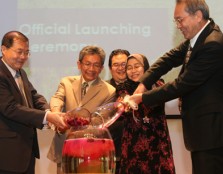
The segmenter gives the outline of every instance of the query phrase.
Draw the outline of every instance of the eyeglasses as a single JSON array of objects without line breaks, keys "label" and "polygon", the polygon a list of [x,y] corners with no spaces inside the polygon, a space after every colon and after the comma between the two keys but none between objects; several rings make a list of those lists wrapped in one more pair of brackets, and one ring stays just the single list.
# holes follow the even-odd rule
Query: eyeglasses
[{"label": "eyeglasses", "polygon": [[187,15],[187,16],[179,18],[174,19],[173,22],[177,25],[175,26],[182,25],[183,20],[185,19],[189,16],[191,15]]},{"label": "eyeglasses", "polygon": [[127,71],[132,71],[133,69],[138,70],[144,66],[141,65],[137,65],[133,66],[129,65],[128,67],[127,65]]},{"label": "eyeglasses", "polygon": [[89,68],[92,66],[92,67],[96,69],[99,69],[103,66],[99,63],[95,63],[85,62],[81,62],[81,63],[84,67],[88,69]]},{"label": "eyeglasses", "polygon": [[125,68],[126,64],[126,62],[121,62],[123,63],[116,63],[112,64],[112,67],[116,68],[121,67],[121,68]]},{"label": "eyeglasses", "polygon": [[22,55],[26,57],[29,57],[30,56],[30,52],[29,51],[15,50],[11,48],[9,48],[19,56],[23,56]]}]

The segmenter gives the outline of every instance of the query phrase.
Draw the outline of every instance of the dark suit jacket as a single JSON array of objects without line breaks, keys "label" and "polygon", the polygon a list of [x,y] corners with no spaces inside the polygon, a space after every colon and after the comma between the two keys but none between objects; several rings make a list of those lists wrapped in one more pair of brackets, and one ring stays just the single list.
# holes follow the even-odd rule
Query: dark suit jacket
[{"label": "dark suit jacket", "polygon": [[[182,118],[184,139],[186,148],[191,151],[203,150],[215,148],[223,146],[223,35],[219,28],[211,18],[211,21],[202,32],[198,38],[194,46],[188,63],[180,75],[172,82],[170,82],[161,87],[151,91],[146,92],[142,97],[144,103],[151,105],[171,100],[182,96]],[[141,80],[144,85],[148,87],[173,68],[183,64],[189,43],[188,39],[176,48],[167,53],[156,61]]]},{"label": "dark suit jacket", "polygon": [[42,124],[45,114],[45,109],[49,108],[47,102],[43,96],[39,95],[32,85],[28,80],[27,76],[24,70],[21,70],[21,74],[24,84],[24,88],[27,98],[29,104],[29,108],[24,106],[21,94],[17,85],[15,81],[10,72],[0,58],[0,123],[0,170],[10,171],[17,172],[23,172],[27,169],[31,156],[32,151],[36,157],[39,158],[39,148],[38,146],[36,128],[42,128]]}]

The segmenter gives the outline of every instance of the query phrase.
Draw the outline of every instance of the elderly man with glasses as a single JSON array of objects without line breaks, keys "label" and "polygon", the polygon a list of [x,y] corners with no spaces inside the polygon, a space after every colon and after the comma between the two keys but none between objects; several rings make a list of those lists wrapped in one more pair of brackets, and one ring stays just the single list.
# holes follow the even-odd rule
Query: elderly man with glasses
[{"label": "elderly man with glasses", "polygon": [[[174,17],[177,28],[183,33],[185,40],[181,44],[164,55],[156,61],[140,80],[141,83],[136,90],[134,95],[129,98],[137,103],[143,102],[146,105],[151,106],[177,98],[181,99],[180,105],[182,118],[184,141],[186,147],[191,153],[193,174],[218,174],[223,173],[223,100],[223,35],[221,30],[209,16],[209,10],[208,6],[204,0],[177,0],[174,13]],[[178,77],[174,80],[157,89],[151,90],[144,92],[144,89],[148,87],[173,68],[183,65]]]},{"label": "elderly man with glasses", "polygon": [[[115,89],[114,87],[100,78],[99,75],[103,69],[105,58],[105,53],[103,49],[99,47],[95,46],[86,46],[81,50],[79,54],[79,58],[77,62],[77,66],[81,73],[81,75],[75,76],[69,76],[62,78],[59,85],[57,90],[51,99],[50,104],[51,111],[54,112],[69,111],[74,109],[78,107],[82,107],[86,109],[91,113],[95,111],[97,107],[101,106],[114,101],[116,96]],[[57,174],[62,174],[63,172],[61,168],[62,156],[62,149],[64,141],[66,137],[66,132],[62,134],[58,132],[56,132],[54,137],[50,148],[48,154],[48,158],[53,161],[57,163]]]}]

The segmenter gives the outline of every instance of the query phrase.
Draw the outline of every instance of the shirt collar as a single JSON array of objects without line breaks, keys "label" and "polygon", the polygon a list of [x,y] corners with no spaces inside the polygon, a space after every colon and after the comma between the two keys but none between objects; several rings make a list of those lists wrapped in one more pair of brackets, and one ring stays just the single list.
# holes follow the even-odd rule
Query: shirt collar
[{"label": "shirt collar", "polygon": [[190,44],[192,48],[193,48],[198,38],[201,33],[210,22],[210,20],[208,20],[208,21],[198,33],[190,40]]},{"label": "shirt collar", "polygon": [[121,81],[115,81],[114,78],[112,78],[115,84],[118,85],[121,83],[123,83],[127,80],[126,79]]},{"label": "shirt collar", "polygon": [[[87,82],[89,87],[90,86],[92,86],[90,85],[97,79]],[[82,75],[82,85],[85,81],[86,82],[84,78],[83,77]]]},{"label": "shirt collar", "polygon": [[3,58],[2,60],[3,62],[6,66],[12,75],[14,78],[16,74],[16,70],[12,69],[4,60]]}]

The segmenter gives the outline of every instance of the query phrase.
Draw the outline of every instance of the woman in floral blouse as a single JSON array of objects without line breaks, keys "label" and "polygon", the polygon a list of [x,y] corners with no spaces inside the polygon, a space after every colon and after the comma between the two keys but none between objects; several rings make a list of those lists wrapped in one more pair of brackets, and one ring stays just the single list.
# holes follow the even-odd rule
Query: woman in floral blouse
[{"label": "woman in floral blouse", "polygon": [[[171,143],[166,120],[164,109],[164,104],[152,107],[147,107],[140,103],[138,111],[130,111],[124,114],[124,120],[125,124],[123,132],[122,143],[121,164],[119,173],[122,174],[175,174],[175,168],[173,158]],[[117,87],[117,93],[120,101],[127,94],[132,94],[138,85],[139,83],[138,81],[140,78],[149,67],[148,59],[144,55],[138,54],[133,54],[128,57],[127,62],[126,69],[128,80],[124,83]],[[163,81],[160,80],[150,88],[156,88],[163,84]]]}]

